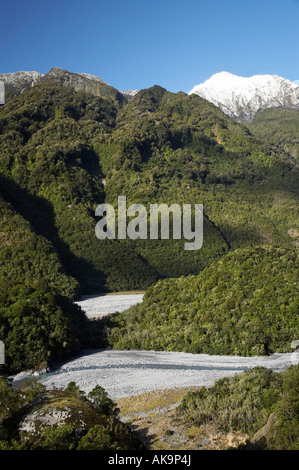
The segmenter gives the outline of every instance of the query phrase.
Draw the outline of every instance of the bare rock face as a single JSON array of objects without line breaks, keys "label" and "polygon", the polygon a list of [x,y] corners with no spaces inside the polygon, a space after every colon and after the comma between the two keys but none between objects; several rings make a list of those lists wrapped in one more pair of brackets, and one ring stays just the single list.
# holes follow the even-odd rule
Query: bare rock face
[{"label": "bare rock face", "polygon": [[134,90],[130,90],[127,92],[121,92],[107,83],[99,77],[85,73],[74,73],[58,67],[54,67],[44,75],[38,72],[30,72],[22,71],[13,73],[9,73],[0,75],[0,82],[4,82],[5,94],[5,102],[21,94],[25,91],[33,87],[41,81],[53,80],[65,86],[70,86],[76,91],[82,91],[93,94],[93,95],[111,99],[117,104],[121,105],[125,103],[138,92]]},{"label": "bare rock face", "polygon": [[88,429],[96,424],[101,424],[102,420],[92,404],[86,401],[84,402],[75,397],[60,391],[52,391],[44,394],[36,399],[32,407],[23,418],[19,424],[19,430],[22,436],[23,440],[33,436],[39,438],[44,428],[48,426],[61,426],[65,424],[71,424],[79,432]]},{"label": "bare rock face", "polygon": [[44,81],[49,79],[57,81],[63,85],[72,87],[76,91],[82,91],[90,93],[96,96],[99,96],[105,98],[110,98],[115,102],[120,104],[124,104],[127,100],[126,96],[121,92],[107,83],[99,77],[90,74],[84,73],[74,73],[58,67],[53,67],[43,78]]},{"label": "bare rock face", "polygon": [[[35,398],[34,402],[27,408],[25,413],[18,424],[18,432],[22,443],[33,449],[37,449],[43,444],[45,432],[51,428],[60,428],[65,425],[73,432],[76,439],[78,440],[90,430],[99,425],[114,437],[112,438],[119,444],[120,448],[141,450],[143,447],[127,426],[112,415],[103,415],[94,404],[80,393],[76,394],[60,390],[51,390],[43,393]],[[66,445],[62,442],[61,449],[66,450],[63,446]]]},{"label": "bare rock face", "polygon": [[272,413],[269,417],[267,423],[253,435],[247,445],[248,449],[267,449],[271,440],[275,435],[275,430],[277,423],[277,419],[274,413]]},{"label": "bare rock face", "polygon": [[212,77],[203,83],[195,86],[188,94],[196,94],[204,98],[220,108],[224,112],[237,121],[249,122],[258,114],[265,109],[278,107],[292,109],[299,109],[299,85],[286,79],[275,75],[255,75],[251,77],[240,77],[227,72],[222,72],[213,75]]}]

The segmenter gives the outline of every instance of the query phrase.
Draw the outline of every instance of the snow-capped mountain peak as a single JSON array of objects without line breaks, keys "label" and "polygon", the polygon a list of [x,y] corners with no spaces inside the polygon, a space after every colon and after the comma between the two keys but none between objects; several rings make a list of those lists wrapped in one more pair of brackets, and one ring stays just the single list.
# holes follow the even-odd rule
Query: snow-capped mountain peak
[{"label": "snow-capped mountain peak", "polygon": [[249,121],[258,113],[264,109],[275,107],[299,108],[299,86],[291,81],[275,75],[255,75],[251,77],[242,77],[226,72],[221,72],[215,74],[205,82],[194,87],[188,94],[196,94],[206,99],[222,109],[225,113],[238,120]]},{"label": "snow-capped mountain peak", "polygon": [[128,89],[130,90],[121,91],[122,94],[129,98],[131,97],[131,98],[135,96],[140,90],[132,89],[133,90]]}]

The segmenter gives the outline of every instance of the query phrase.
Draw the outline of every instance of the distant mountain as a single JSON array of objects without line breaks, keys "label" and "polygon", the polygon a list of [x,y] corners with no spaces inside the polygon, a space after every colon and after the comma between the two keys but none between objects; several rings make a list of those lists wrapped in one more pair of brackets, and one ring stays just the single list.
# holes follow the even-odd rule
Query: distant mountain
[{"label": "distant mountain", "polygon": [[264,109],[281,107],[284,108],[294,108],[299,109],[299,86],[291,81],[275,75],[255,75],[251,77],[240,77],[227,72],[221,72],[214,75],[204,83],[195,86],[188,94],[196,94],[206,99],[222,109],[227,114],[234,119],[238,121],[248,122],[255,116]]},{"label": "distant mountain", "polygon": [[3,74],[0,75],[0,80],[4,82],[5,86],[5,101],[9,101],[10,99],[19,95],[25,91],[29,89],[39,82],[44,75],[38,72],[34,71],[19,71],[19,72]]},{"label": "distant mountain", "polygon": [[44,75],[38,72],[30,72],[20,71],[20,72],[4,74],[0,75],[0,80],[5,83],[5,99],[8,101],[34,86],[41,80],[53,80],[66,86],[70,86],[76,91],[81,91],[105,98],[108,98],[117,103],[124,104],[127,100],[135,95],[139,90],[129,90],[122,92],[113,87],[97,76],[85,73],[74,73],[58,67],[54,67]]},{"label": "distant mountain", "polygon": [[84,73],[74,73],[57,67],[53,67],[44,77],[44,81],[45,80],[49,79],[57,81],[64,85],[72,87],[75,91],[81,91],[93,94],[94,96],[98,96],[104,98],[108,98],[115,102],[115,103],[122,104],[127,101],[125,96],[121,92],[115,88],[111,86],[103,80],[96,76]]},{"label": "distant mountain", "polygon": [[128,99],[129,97],[129,99],[134,97],[139,91],[140,90],[129,90],[131,89],[120,92],[127,97]]}]

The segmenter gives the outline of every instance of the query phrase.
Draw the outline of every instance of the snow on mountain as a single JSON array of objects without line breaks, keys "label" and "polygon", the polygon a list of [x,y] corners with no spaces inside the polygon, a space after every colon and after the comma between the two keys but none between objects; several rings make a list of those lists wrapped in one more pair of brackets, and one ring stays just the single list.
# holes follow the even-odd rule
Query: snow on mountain
[{"label": "snow on mountain", "polygon": [[128,90],[125,92],[121,92],[97,76],[86,73],[75,73],[58,67],[54,67],[44,75],[37,72],[20,72],[4,74],[0,75],[0,82],[4,82],[5,88],[5,97],[7,101],[19,95],[29,88],[33,86],[41,80],[54,80],[66,86],[70,86],[77,91],[84,91],[97,96],[109,97],[117,102],[121,103],[125,102],[136,94],[139,90]]},{"label": "snow on mountain", "polygon": [[299,86],[291,81],[275,75],[255,75],[251,77],[240,77],[227,72],[221,72],[214,75],[209,79],[203,83],[195,86],[188,94],[196,94],[204,98],[219,107],[227,114],[236,120],[245,121],[249,121],[258,113],[264,109],[276,107],[295,108],[299,108]]},{"label": "snow on mountain", "polygon": [[97,82],[101,84],[107,85],[110,86],[110,85],[100,78],[96,76],[86,73],[80,73],[70,72],[67,70],[63,69],[59,67],[55,67],[46,73],[45,78],[58,79],[59,79],[63,82],[68,82],[75,81],[76,83]]},{"label": "snow on mountain", "polygon": [[107,85],[109,84],[100,78],[96,76],[90,74],[84,73],[77,73],[77,75],[79,75],[90,80],[95,81],[106,84]]},{"label": "snow on mountain", "polygon": [[140,91],[138,90],[124,90],[126,91],[121,91],[122,94],[128,98],[132,98]]},{"label": "snow on mountain", "polygon": [[[251,77],[240,77],[227,72],[221,72],[214,75],[203,83],[195,86],[189,93],[198,95],[206,99],[222,109],[227,114],[236,120],[248,122],[263,109],[276,107],[293,108],[299,108],[299,81],[291,81],[275,75],[255,75]],[[82,90],[98,96],[108,96],[120,102],[125,102],[133,98],[140,90],[131,90],[119,91],[98,77],[87,73],[73,73],[55,66],[46,75],[33,71],[22,71],[0,75],[0,82],[4,82],[5,88],[5,100],[7,101],[32,87],[41,80],[54,79],[66,85],[70,85],[76,90]]]},{"label": "snow on mountain", "polygon": [[0,80],[3,81],[8,84],[17,83],[23,83],[21,82],[28,84],[29,82],[32,87],[37,82],[44,76],[40,73],[35,71],[17,71],[19,72],[2,74],[0,76]]},{"label": "snow on mountain", "polygon": [[40,73],[35,71],[17,71],[19,72],[12,73],[0,74],[0,81],[4,83],[5,89],[5,99],[8,100],[22,93],[26,90],[32,87],[39,81],[40,81],[43,76],[44,75]]},{"label": "snow on mountain", "polygon": [[0,79],[0,105],[5,104],[5,96],[4,81],[3,83]]}]

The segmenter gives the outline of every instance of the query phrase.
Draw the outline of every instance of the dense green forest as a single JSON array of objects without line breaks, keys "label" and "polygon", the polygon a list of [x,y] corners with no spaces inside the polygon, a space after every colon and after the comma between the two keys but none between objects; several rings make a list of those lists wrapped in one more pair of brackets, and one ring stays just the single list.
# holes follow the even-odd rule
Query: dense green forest
[{"label": "dense green forest", "polygon": [[124,313],[112,315],[108,322],[109,331],[108,344],[115,348],[132,349],[150,349],[226,355],[262,355],[277,352],[288,352],[292,341],[299,337],[298,313],[299,307],[298,289],[299,285],[299,260],[297,251],[275,246],[261,246],[252,248],[238,249],[212,264],[198,275],[162,280],[147,290],[142,303],[132,307]]},{"label": "dense green forest", "polygon": [[[1,374],[6,376],[24,370],[49,367],[86,348],[108,347],[163,350],[213,354],[260,355],[290,351],[291,342],[298,339],[299,220],[298,207],[297,112],[271,109],[261,114],[247,127],[232,120],[216,107],[198,96],[170,92],[159,86],[140,91],[132,100],[100,80],[95,81],[54,68],[33,86],[8,88],[8,102],[0,108],[0,339],[5,343],[5,365],[0,366]],[[58,450],[141,449],[140,445],[125,425],[116,419],[116,405],[99,385],[86,396],[73,382],[64,390],[46,391],[39,383],[24,383],[21,390],[13,390],[4,377],[0,379],[0,450]],[[212,421],[221,429],[235,429],[253,436],[244,448],[298,449],[298,370],[298,365],[280,374],[260,368],[217,382],[213,387],[185,396],[178,412],[195,425]],[[104,202],[116,205],[120,195],[127,196],[127,204],[142,203],[148,210],[151,203],[204,204],[204,241],[201,250],[185,251],[184,240],[100,240],[95,237],[96,207]],[[88,321],[83,312],[73,301],[82,294],[146,289],[143,303],[97,322]],[[253,437],[271,418],[272,430],[265,442]],[[67,409],[67,418],[53,423],[53,416],[60,416]],[[43,426],[45,416],[52,416],[47,426]]]},{"label": "dense green forest", "polygon": [[[246,444],[242,445],[242,449],[283,450],[299,450],[299,365],[294,365],[282,372],[276,372],[260,367],[237,374],[232,377],[220,379],[210,388],[202,387],[199,391],[186,394],[176,411],[188,422],[198,426],[212,422],[221,430],[228,431],[239,431],[251,436]],[[266,428],[259,432],[267,423]]]},{"label": "dense green forest", "polygon": [[[72,301],[83,293],[145,289],[150,288],[146,296],[147,313],[131,334],[131,313],[127,316],[128,328],[122,320],[109,335],[109,343],[121,347],[163,347],[167,349],[199,351],[211,348],[218,353],[232,352],[237,354],[285,350],[296,332],[292,301],[286,299],[296,257],[298,210],[298,164],[287,153],[258,139],[243,125],[236,123],[214,106],[198,96],[172,93],[158,86],[142,90],[130,101],[105,83],[70,86],[74,77],[66,71],[56,73],[55,69],[36,84],[8,101],[0,110],[0,253],[1,309],[0,332],[6,347],[7,369],[15,371],[59,360],[81,348],[102,345],[104,331],[101,325],[91,325]],[[128,205],[137,201],[148,207],[151,203],[204,204],[204,245],[199,251],[184,251],[184,240],[98,240],[95,235],[95,208],[104,201],[116,205],[118,195],[126,195]],[[231,293],[233,276],[242,252],[223,258],[231,273],[227,288],[211,275],[213,282],[196,276],[210,275],[219,260],[232,251],[267,243],[281,245],[272,251],[266,248],[258,255],[246,250],[274,270],[277,262],[286,280],[269,300],[269,310],[257,295],[256,306],[267,311],[264,321],[253,304],[244,321],[245,301],[242,307],[239,291]],[[201,326],[201,301],[196,282],[204,282],[208,296],[216,288],[218,305],[207,307],[206,318]],[[168,305],[165,311],[158,304],[152,319],[151,296],[161,288]],[[276,291],[276,277],[259,277],[261,291]],[[157,339],[153,330],[145,340],[141,329],[160,321],[163,337]],[[176,311],[176,288],[186,283],[181,292],[186,304],[181,318]],[[254,345],[240,334],[252,320],[254,324]],[[245,273],[249,286],[254,286],[255,262]],[[205,338],[187,330],[199,324]],[[215,328],[220,331],[219,341],[213,338],[214,346],[209,345]],[[233,317],[240,312],[242,321],[235,329]],[[273,314],[281,326],[270,325]],[[180,339],[176,330],[179,324],[184,326]],[[250,305],[253,288],[246,293]],[[158,279],[175,278],[156,284]],[[214,314],[218,321],[210,327]],[[119,330],[124,333],[123,339],[118,338]],[[231,335],[227,325],[233,325]],[[294,286],[290,294],[295,297]]]},{"label": "dense green forest", "polygon": [[142,446],[126,425],[116,418],[118,410],[114,401],[109,398],[107,393],[99,384],[86,395],[76,386],[75,382],[70,382],[65,390],[56,389],[48,392],[43,385],[34,380],[24,383],[20,390],[13,390],[1,376],[0,378],[0,398],[1,402],[0,417],[0,450],[142,450]]},{"label": "dense green forest", "polygon": [[259,138],[268,141],[270,144],[278,146],[291,155],[296,158],[299,156],[299,111],[295,109],[274,108],[265,110],[252,120],[248,125],[251,132]]},{"label": "dense green forest", "polygon": [[[84,292],[104,290],[128,290],[146,288],[161,277],[195,274],[231,249],[264,241],[291,244],[292,240],[286,231],[294,228],[297,218],[297,168],[289,157],[252,137],[246,127],[235,123],[213,105],[198,97],[170,93],[159,86],[139,92],[132,101],[122,106],[113,100],[75,90],[49,78],[6,104],[0,112],[1,152],[1,173],[5,183],[5,197],[21,215],[31,223],[35,231],[49,240],[54,246],[67,273],[77,279]],[[127,240],[112,240],[100,241],[94,237],[95,207],[104,201],[116,204],[118,195],[126,195],[128,202],[153,203],[202,203],[204,207],[204,248],[192,253],[183,250],[183,241]]]}]

